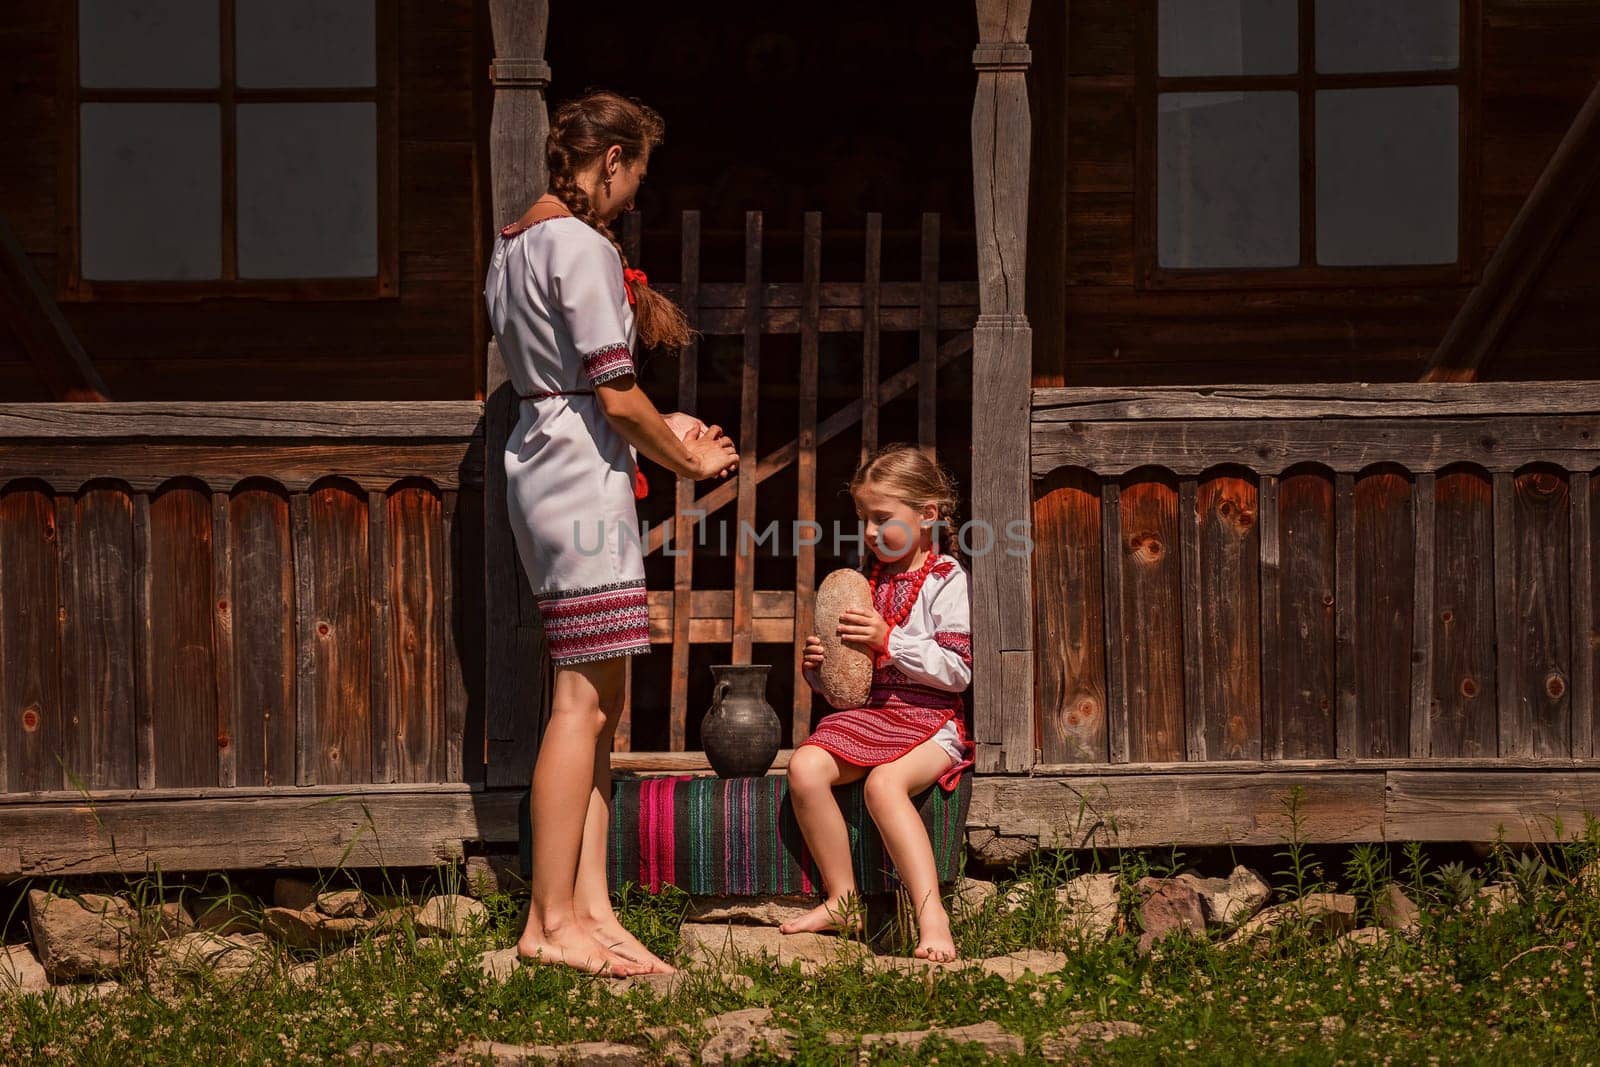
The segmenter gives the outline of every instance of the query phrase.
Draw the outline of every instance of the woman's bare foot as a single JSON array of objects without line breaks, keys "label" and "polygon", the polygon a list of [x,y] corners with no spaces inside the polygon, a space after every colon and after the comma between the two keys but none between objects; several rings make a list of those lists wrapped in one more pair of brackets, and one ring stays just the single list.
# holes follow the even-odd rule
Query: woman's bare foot
[{"label": "woman's bare foot", "polygon": [[518,956],[536,963],[565,965],[586,973],[601,974],[613,977],[626,977],[647,972],[647,967],[606,949],[587,932],[576,925],[562,927],[554,933],[547,931],[542,939],[525,931],[517,944]]},{"label": "woman's bare foot", "polygon": [[612,915],[579,920],[579,925],[600,945],[609,951],[645,968],[645,973],[675,973],[677,969],[651,952]]},{"label": "woman's bare foot", "polygon": [[929,910],[919,917],[919,943],[912,953],[915,957],[936,962],[949,962],[956,959],[957,955],[947,913],[941,908]]},{"label": "woman's bare foot", "polygon": [[858,935],[862,933],[861,917],[853,913],[860,908],[853,893],[844,897],[835,898],[831,897],[820,905],[798,918],[782,924],[779,929],[784,934],[803,932],[828,932],[833,931]]}]

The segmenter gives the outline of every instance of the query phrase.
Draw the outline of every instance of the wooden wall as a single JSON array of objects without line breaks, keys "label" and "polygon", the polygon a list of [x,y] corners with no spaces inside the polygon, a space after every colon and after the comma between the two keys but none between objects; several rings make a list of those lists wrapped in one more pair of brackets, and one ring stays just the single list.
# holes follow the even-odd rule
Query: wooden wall
[{"label": "wooden wall", "polygon": [[[1145,291],[1134,288],[1136,9],[1129,0],[1070,0],[1066,21],[1043,13],[1032,27],[1036,141],[1061,128],[1065,93],[1066,152],[1036,144],[1030,272],[1047,275],[1031,285],[1029,317],[1035,328],[1036,386],[1238,382],[1415,381],[1468,290],[1463,286],[1380,286],[1356,288]],[[1600,1],[1549,4],[1484,0],[1482,25],[1481,150],[1478,214],[1482,264],[1495,248],[1586,95],[1600,77]],[[1600,281],[1593,240],[1573,240],[1561,266],[1569,279],[1529,302],[1524,321],[1488,371],[1488,377],[1594,377],[1593,364],[1581,359],[1600,322],[1600,302],[1588,298]],[[1589,211],[1586,234],[1600,230],[1600,217]],[[1052,58],[1066,55],[1064,76]]]},{"label": "wooden wall", "polygon": [[[479,136],[488,125],[474,98],[486,88],[483,34],[473,0],[399,0],[399,298],[316,302],[222,299],[191,303],[67,303],[64,313],[116,400],[349,399],[463,399],[481,395],[481,343],[475,343],[482,289],[477,211]],[[57,264],[57,151],[60,137],[72,135],[72,119],[58,102],[59,4],[13,5],[0,29],[0,68],[13,92],[0,112],[0,144],[26,147],[0,153],[0,208],[40,274],[53,285]],[[0,330],[0,401],[52,400],[9,331]]]}]

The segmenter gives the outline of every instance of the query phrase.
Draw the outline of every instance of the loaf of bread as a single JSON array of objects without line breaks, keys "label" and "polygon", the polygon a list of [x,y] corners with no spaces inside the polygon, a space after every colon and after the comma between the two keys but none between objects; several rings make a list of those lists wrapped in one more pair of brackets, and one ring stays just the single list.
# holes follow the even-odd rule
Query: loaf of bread
[{"label": "loaf of bread", "polygon": [[847,643],[836,634],[842,612],[853,611],[874,612],[870,587],[866,577],[852,568],[839,568],[827,575],[817,590],[814,612],[815,627],[824,649],[824,660],[818,672],[824,697],[835,708],[854,708],[865,703],[871,687],[873,668],[872,658],[857,645]]}]

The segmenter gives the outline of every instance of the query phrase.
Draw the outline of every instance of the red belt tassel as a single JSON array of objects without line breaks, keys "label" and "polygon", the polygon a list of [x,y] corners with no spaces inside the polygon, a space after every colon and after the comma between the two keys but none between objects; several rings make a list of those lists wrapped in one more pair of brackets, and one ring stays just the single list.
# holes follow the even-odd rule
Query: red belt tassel
[{"label": "red belt tassel", "polygon": [[634,471],[634,495],[636,500],[640,500],[645,499],[648,493],[648,482],[638,465],[636,460]]}]

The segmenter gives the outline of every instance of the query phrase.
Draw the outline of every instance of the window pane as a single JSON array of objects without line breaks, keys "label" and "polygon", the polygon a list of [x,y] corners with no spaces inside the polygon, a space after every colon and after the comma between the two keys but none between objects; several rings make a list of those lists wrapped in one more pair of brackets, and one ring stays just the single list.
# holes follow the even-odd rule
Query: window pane
[{"label": "window pane", "polygon": [[216,279],[221,275],[220,108],[213,104],[86,103],[81,106],[81,274],[87,279],[124,280]]},{"label": "window pane", "polygon": [[1454,85],[1324,91],[1316,95],[1316,142],[1317,258],[1322,264],[1336,265],[1453,263],[1458,259],[1458,104]]},{"label": "window pane", "polygon": [[1298,70],[1297,19],[1297,0],[1160,0],[1158,17],[1159,71],[1162,76],[1269,74],[1293,73]]},{"label": "window pane", "polygon": [[242,87],[356,87],[376,85],[374,0],[236,0],[237,83]]},{"label": "window pane", "polygon": [[377,218],[376,109],[371,102],[291,104],[245,104],[238,107],[238,268],[240,277],[261,278],[374,277],[377,271]]},{"label": "window pane", "polygon": [[1266,267],[1295,265],[1299,259],[1299,165],[1297,96],[1291,92],[1161,94],[1158,101],[1158,263],[1164,267]]},{"label": "window pane", "polygon": [[79,57],[80,85],[93,88],[216,88],[219,83],[219,0],[79,0]]},{"label": "window pane", "polygon": [[1320,72],[1371,72],[1452,69],[1458,65],[1460,0],[1316,0],[1316,66]]}]

